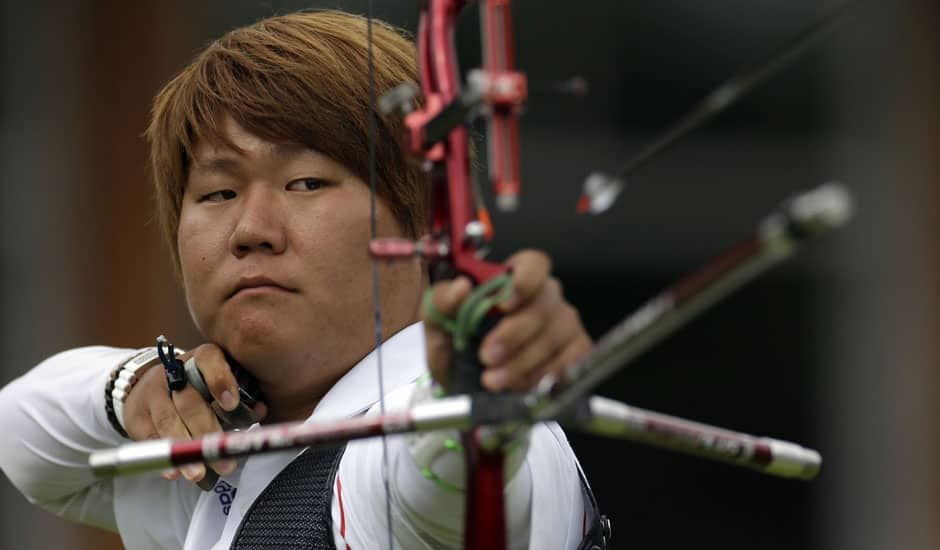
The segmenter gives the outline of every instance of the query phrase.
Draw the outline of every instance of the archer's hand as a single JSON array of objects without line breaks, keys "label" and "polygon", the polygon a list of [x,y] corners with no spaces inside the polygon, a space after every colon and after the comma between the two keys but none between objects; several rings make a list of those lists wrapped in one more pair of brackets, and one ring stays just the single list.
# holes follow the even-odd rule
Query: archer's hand
[{"label": "archer's hand", "polygon": [[[180,391],[169,392],[164,368],[157,360],[154,366],[148,367],[127,396],[124,406],[124,419],[128,436],[136,441],[161,438],[188,439],[223,430],[210,406],[192,386],[188,385]],[[237,408],[239,395],[237,383],[221,349],[214,344],[203,344],[178,357],[184,361],[195,354],[197,365],[214,399],[228,412]],[[205,466],[201,464],[191,464],[178,469],[164,471],[163,477],[169,480],[177,479],[181,473],[188,481],[197,482],[206,475]],[[211,464],[212,468],[221,475],[230,474],[238,464],[233,460],[222,460]],[[267,413],[264,405],[259,403],[255,410],[262,417]]]},{"label": "archer's hand", "polygon": [[[483,386],[490,391],[512,390],[521,392],[533,388],[542,377],[549,373],[558,372],[590,349],[593,343],[582,325],[578,311],[564,299],[560,282],[551,275],[551,261],[543,252],[527,250],[515,254],[506,262],[512,269],[512,296],[498,306],[504,316],[485,337],[479,351],[479,358],[485,367],[481,380]],[[449,388],[449,372],[452,354],[451,335],[424,318],[425,323],[428,363],[432,374],[445,388]],[[446,316],[453,317],[460,305],[472,289],[471,282],[464,276],[454,280],[437,283],[432,289],[432,302],[437,311]]]}]

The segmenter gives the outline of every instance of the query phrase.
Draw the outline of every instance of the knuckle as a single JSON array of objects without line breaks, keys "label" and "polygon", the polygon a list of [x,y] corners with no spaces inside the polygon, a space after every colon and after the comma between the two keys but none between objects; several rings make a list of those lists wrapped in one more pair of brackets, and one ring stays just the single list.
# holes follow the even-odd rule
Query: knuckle
[{"label": "knuckle", "polygon": [[432,288],[431,304],[438,312],[444,315],[450,315],[456,312],[465,297],[470,291],[472,287],[472,283],[465,276],[461,276],[453,280],[437,282]]},{"label": "knuckle", "polygon": [[447,298],[449,293],[447,291],[453,283],[442,282],[437,284],[433,287],[431,301],[433,306],[439,310],[449,309],[451,307],[451,303]]},{"label": "knuckle", "polygon": [[520,259],[524,259],[528,261],[550,262],[550,258],[546,252],[540,249],[534,248],[523,248],[515,255]]},{"label": "knuckle", "polygon": [[162,436],[172,435],[176,431],[178,418],[174,409],[166,408],[160,408],[152,411],[152,418],[153,424],[157,432]]},{"label": "knuckle", "polygon": [[203,344],[195,348],[193,355],[196,359],[197,363],[209,365],[219,360],[223,355],[220,348],[214,344]]},{"label": "knuckle", "polygon": [[529,249],[535,255],[533,256],[550,270],[552,263],[550,256],[545,251],[537,249]]},{"label": "knuckle", "polygon": [[208,387],[211,393],[218,398],[224,391],[235,385],[235,380],[229,368],[221,368],[211,372],[209,375],[204,375]]},{"label": "knuckle", "polygon": [[523,342],[527,339],[526,320],[520,316],[511,316],[503,319],[500,324],[492,332],[488,337],[499,342],[502,346],[508,350],[516,349]]},{"label": "knuckle", "polygon": [[538,302],[541,307],[546,308],[555,308],[564,303],[563,296],[563,291],[561,282],[556,277],[551,277],[544,282],[538,297]]},{"label": "knuckle", "polygon": [[132,428],[129,424],[128,426],[127,433],[130,438],[135,441],[141,441],[161,438],[160,435],[154,430],[152,426],[145,428],[136,427]]},{"label": "knuckle", "polygon": [[155,391],[159,391],[164,394],[168,389],[163,367],[157,364],[148,368],[139,378],[137,382],[134,386],[134,392],[129,394],[128,399],[129,401],[139,390],[144,390],[138,393],[144,394]]},{"label": "knuckle", "polygon": [[541,368],[548,360],[552,351],[553,346],[547,345],[543,342],[540,342],[535,345],[528,346],[520,352],[509,369],[515,379],[524,378],[526,374],[535,371],[541,370]]},{"label": "knuckle", "polygon": [[221,348],[217,345],[213,343],[204,343],[194,348],[193,353],[201,357],[210,357],[214,355],[222,355]]},{"label": "knuckle", "polygon": [[166,380],[162,372],[152,373],[153,369],[149,369],[133,387],[126,397],[124,404],[124,415],[126,421],[144,417],[147,411],[162,402],[168,402]]},{"label": "knuckle", "polygon": [[125,410],[125,425],[128,436],[133,440],[143,440],[158,437],[154,430],[152,425],[148,419],[139,414],[128,414]]},{"label": "knuckle", "polygon": [[541,274],[546,274],[551,273],[552,267],[552,261],[549,255],[544,251],[537,249],[527,249],[523,251],[526,261],[530,262],[531,268],[534,271]]},{"label": "knuckle", "polygon": [[581,324],[581,319],[580,312],[573,306],[571,304],[565,303],[562,311],[562,315],[566,320],[571,322],[578,326]]},{"label": "knuckle", "polygon": [[196,418],[203,416],[208,408],[207,404],[201,398],[195,391],[190,388],[186,388],[185,391],[174,393],[174,403],[178,416],[184,420]]},{"label": "knuckle", "polygon": [[129,422],[141,416],[140,413],[148,407],[144,394],[148,393],[145,388],[136,387],[126,398],[123,405],[124,422]]},{"label": "knuckle", "polygon": [[580,336],[573,342],[568,345],[561,357],[559,368],[556,370],[562,370],[570,364],[578,360],[590,351],[592,347],[592,343],[590,339],[583,335]]},{"label": "knuckle", "polygon": [[492,329],[488,335],[496,336],[500,339],[508,338],[512,336],[512,333],[517,331],[522,323],[523,313],[515,313],[517,314],[503,316],[499,321],[496,326]]}]

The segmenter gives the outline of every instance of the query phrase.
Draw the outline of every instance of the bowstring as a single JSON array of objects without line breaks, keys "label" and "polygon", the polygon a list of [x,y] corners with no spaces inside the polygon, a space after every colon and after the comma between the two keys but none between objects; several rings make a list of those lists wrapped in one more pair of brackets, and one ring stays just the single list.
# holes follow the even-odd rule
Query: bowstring
[{"label": "bowstring", "polygon": [[[377,228],[377,181],[376,148],[377,122],[374,107],[376,102],[374,56],[373,51],[373,0],[369,0],[367,7],[367,29],[369,96],[368,115],[369,121],[368,138],[371,237],[374,241],[378,237]],[[386,414],[383,368],[381,349],[382,343],[382,331],[379,280],[379,267],[377,258],[372,257],[372,279],[374,308],[375,346],[378,378],[379,406],[381,416]],[[381,437],[382,445],[382,476],[385,495],[385,509],[389,550],[393,550],[393,526],[392,522],[387,438],[383,433]]]}]

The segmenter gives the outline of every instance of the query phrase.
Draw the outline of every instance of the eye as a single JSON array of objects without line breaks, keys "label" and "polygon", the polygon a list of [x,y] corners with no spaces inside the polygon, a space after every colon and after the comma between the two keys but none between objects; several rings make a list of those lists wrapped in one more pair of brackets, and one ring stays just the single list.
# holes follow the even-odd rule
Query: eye
[{"label": "eye", "polygon": [[235,191],[228,189],[221,190],[206,194],[202,196],[199,200],[201,202],[221,202],[233,199],[236,197]]},{"label": "eye", "polygon": [[317,178],[304,178],[292,181],[287,184],[286,189],[290,191],[315,191],[327,186],[327,181]]}]

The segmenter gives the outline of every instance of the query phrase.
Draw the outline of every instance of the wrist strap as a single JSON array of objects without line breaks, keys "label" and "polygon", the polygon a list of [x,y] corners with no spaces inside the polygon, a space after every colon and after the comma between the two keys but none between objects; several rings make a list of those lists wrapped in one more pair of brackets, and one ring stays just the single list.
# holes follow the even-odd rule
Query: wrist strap
[{"label": "wrist strap", "polygon": [[[113,370],[105,388],[105,408],[109,422],[118,433],[124,437],[128,437],[124,420],[124,413],[123,409],[125,401],[131,390],[147,367],[154,365],[158,357],[156,349],[151,347],[140,351],[134,356],[121,364]],[[175,350],[177,355],[184,352],[181,350]]]}]

